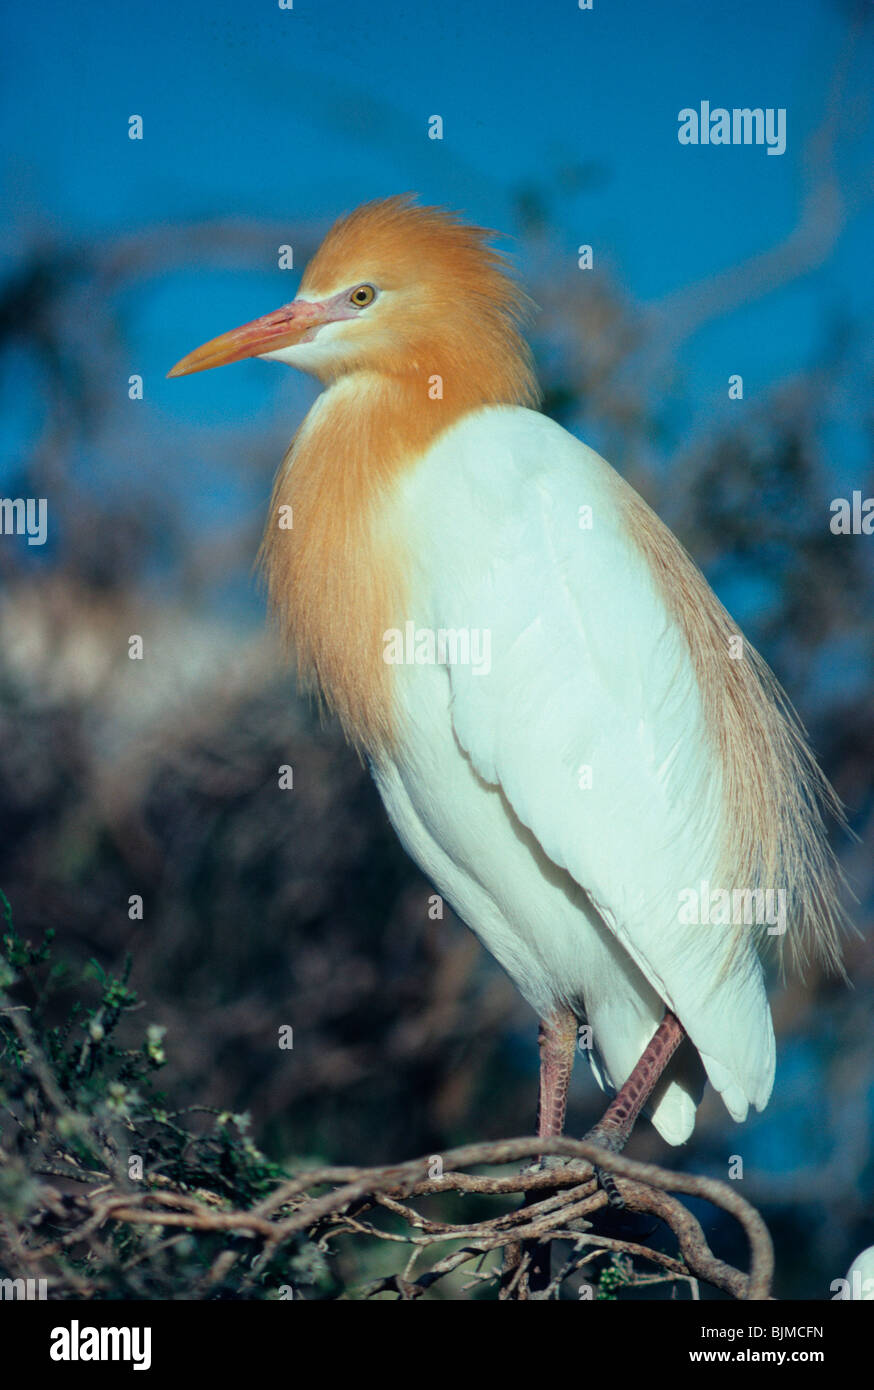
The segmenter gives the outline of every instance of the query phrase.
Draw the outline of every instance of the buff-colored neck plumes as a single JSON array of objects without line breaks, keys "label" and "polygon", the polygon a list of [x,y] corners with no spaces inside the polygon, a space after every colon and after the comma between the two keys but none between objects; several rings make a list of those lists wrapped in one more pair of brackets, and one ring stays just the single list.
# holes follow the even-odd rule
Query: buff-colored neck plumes
[{"label": "buff-colored neck plumes", "polygon": [[468,412],[489,404],[537,405],[538,393],[528,346],[521,332],[530,305],[498,254],[487,246],[488,232],[465,225],[443,210],[414,207],[403,197],[361,207],[333,228],[308,268],[301,290],[314,296],[334,291],[354,274],[368,277],[395,300],[383,317],[383,341],[344,356],[333,379],[297,434],[277,478],[260,555],[272,606],[295,654],[303,680],[337,713],[351,742],[367,752],[389,747],[393,736],[389,671],[382,659],[382,632],[403,621],[406,575],[403,536],[391,533],[389,502],[393,480],[420,459],[435,439]]}]

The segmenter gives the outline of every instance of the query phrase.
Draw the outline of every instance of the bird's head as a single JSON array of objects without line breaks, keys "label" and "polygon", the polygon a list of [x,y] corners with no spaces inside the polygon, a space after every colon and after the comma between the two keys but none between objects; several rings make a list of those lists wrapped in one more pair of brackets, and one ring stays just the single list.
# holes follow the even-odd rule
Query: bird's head
[{"label": "bird's head", "polygon": [[536,395],[528,348],[519,330],[532,306],[509,274],[503,257],[486,244],[491,233],[466,224],[444,209],[418,206],[406,195],[362,205],[333,226],[306,270],[296,299],[275,311],[208,342],[178,362],[168,375],[175,377],[256,356],[280,360],[328,381],[359,370],[397,378],[450,373],[468,392],[475,381],[484,400],[533,402]]}]

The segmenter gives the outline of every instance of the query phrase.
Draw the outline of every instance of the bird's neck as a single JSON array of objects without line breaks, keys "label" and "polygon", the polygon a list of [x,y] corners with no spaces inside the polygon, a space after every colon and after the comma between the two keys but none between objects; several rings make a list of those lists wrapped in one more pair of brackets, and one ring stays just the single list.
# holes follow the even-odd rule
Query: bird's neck
[{"label": "bird's neck", "polygon": [[372,754],[391,747],[395,737],[391,681],[393,669],[383,659],[385,630],[403,626],[410,598],[405,531],[395,503],[398,479],[416,464],[440,434],[478,402],[467,399],[462,410],[441,398],[437,384],[418,377],[390,377],[362,372],[348,375],[331,385],[316,402],[296,436],[277,477],[261,552],[271,605],[293,651],[304,686],[318,690],[328,706],[339,715],[349,741]]}]

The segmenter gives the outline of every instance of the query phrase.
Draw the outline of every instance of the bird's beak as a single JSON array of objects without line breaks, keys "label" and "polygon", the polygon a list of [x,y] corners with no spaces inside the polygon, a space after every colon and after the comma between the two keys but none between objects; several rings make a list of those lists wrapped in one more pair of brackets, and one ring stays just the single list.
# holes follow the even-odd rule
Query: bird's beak
[{"label": "bird's beak", "polygon": [[182,358],[167,375],[172,378],[235,362],[250,357],[262,355],[303,341],[307,333],[327,321],[324,305],[304,300],[297,300],[271,313],[213,339]]}]

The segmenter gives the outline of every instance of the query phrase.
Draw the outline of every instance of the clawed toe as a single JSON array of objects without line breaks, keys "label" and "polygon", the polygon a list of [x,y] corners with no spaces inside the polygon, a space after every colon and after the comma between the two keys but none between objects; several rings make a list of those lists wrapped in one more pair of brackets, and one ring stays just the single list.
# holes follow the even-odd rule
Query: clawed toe
[{"label": "clawed toe", "polygon": [[607,1170],[595,1165],[594,1172],[599,1184],[607,1196],[609,1206],[617,1211],[625,1208],[625,1202],[618,1190],[614,1176]]},{"label": "clawed toe", "polygon": [[[614,1175],[608,1170],[596,1164],[593,1168],[597,1181],[606,1194],[611,1208],[618,1210],[625,1208],[625,1202],[618,1190]],[[584,1136],[584,1142],[589,1142],[616,1154],[620,1153],[624,1146],[621,1138],[609,1130],[596,1125]]]}]

